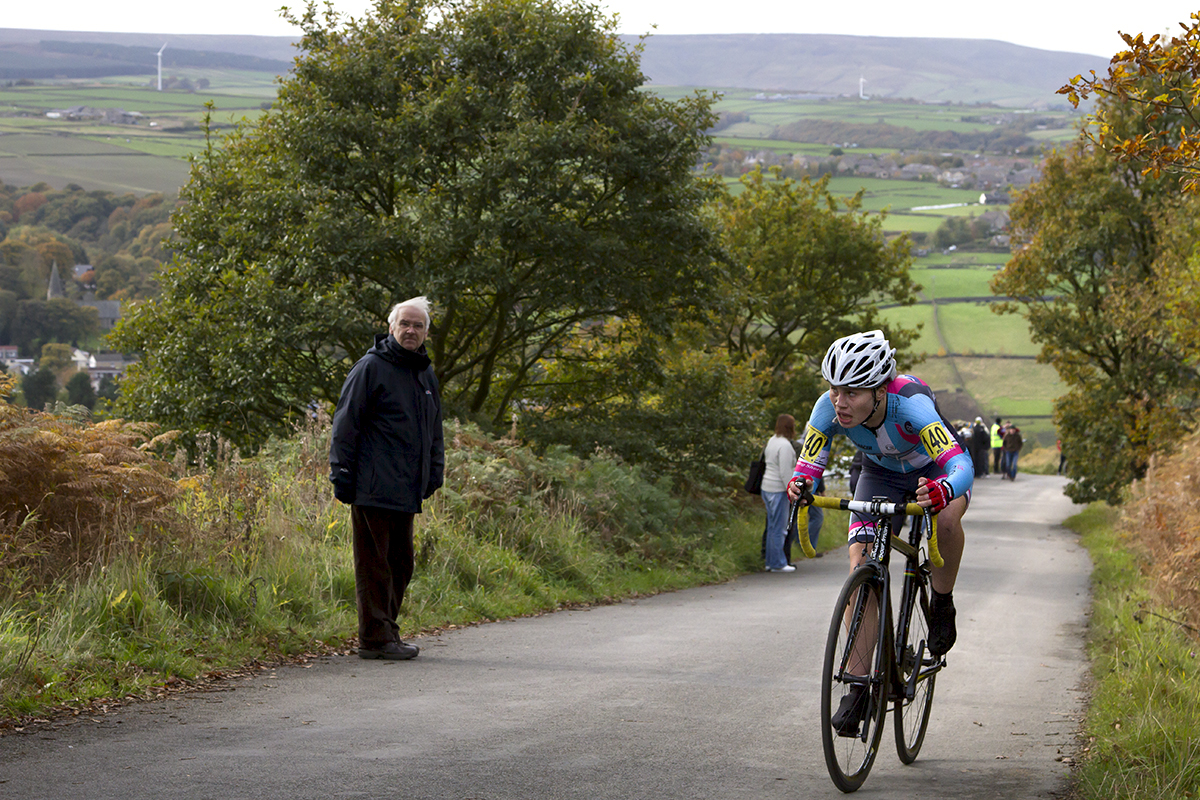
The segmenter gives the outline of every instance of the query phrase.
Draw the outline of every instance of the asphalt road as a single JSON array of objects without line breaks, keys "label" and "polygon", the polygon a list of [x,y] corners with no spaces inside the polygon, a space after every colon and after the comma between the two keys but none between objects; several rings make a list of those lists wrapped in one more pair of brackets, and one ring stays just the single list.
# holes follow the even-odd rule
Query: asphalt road
[{"label": "asphalt road", "polygon": [[[752,574],[730,583],[593,608],[468,628],[421,640],[420,658],[396,664],[341,656],[230,682],[219,690],[187,695],[0,737],[0,798],[117,798],[395,798],[466,800],[749,798],[839,797],[824,768],[817,717],[820,662],[833,602],[847,567],[838,553],[801,564],[796,574]],[[937,685],[933,717],[919,761],[907,768],[896,759],[889,720],[881,755],[859,796],[1026,800],[1059,796],[1065,787],[1076,727],[1084,701],[1082,635],[1089,598],[1090,559],[1060,522],[1074,512],[1058,478],[1020,475],[1014,484],[991,477],[978,483],[967,519],[967,550],[956,593],[960,638]]]}]

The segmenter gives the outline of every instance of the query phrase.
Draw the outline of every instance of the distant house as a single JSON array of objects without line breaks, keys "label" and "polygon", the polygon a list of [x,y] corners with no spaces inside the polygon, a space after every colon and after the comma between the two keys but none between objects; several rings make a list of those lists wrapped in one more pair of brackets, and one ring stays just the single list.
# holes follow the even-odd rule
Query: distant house
[{"label": "distant house", "polygon": [[1041,175],[1040,169],[1035,167],[1015,171],[1009,175],[1009,181],[1012,186],[1017,187],[1022,187],[1027,186],[1031,183],[1040,179]]},{"label": "distant house", "polygon": [[91,364],[92,358],[90,354],[77,348],[72,348],[71,360],[77,371],[87,370]]},{"label": "distant house", "polygon": [[98,353],[90,356],[87,371],[95,389],[99,390],[100,384],[104,377],[120,378],[129,365],[136,363],[137,358],[128,358],[122,353]]},{"label": "distant house", "polygon": [[972,170],[974,174],[977,185],[981,185],[984,187],[999,188],[1008,185],[1008,174],[1006,168],[986,167],[978,167]]},{"label": "distant house", "polygon": [[121,108],[97,108],[85,106],[75,106],[70,108],[56,109],[46,112],[45,116],[52,119],[63,119],[74,121],[97,120],[101,119],[111,124],[136,124],[144,116],[139,112],[127,112]]},{"label": "distant house", "polygon": [[[80,306],[96,308],[100,331],[110,331],[122,316],[120,301],[96,300],[94,292],[86,291],[79,302]],[[47,300],[66,297],[64,286],[58,271],[57,262],[53,260],[47,291]],[[86,270],[91,270],[90,266],[84,265]]]},{"label": "distant house", "polygon": [[904,165],[900,170],[900,176],[905,179],[913,180],[917,180],[924,176],[933,176],[938,174],[939,170],[936,166],[918,163]]},{"label": "distant house", "polygon": [[89,293],[84,299],[80,301],[80,305],[86,307],[92,307],[96,309],[101,331],[110,331],[122,316],[120,301],[113,301],[97,300]]},{"label": "distant house", "polygon": [[23,376],[36,369],[35,359],[29,358],[24,359],[18,358],[13,358],[9,359],[4,359],[6,369],[11,373]]},{"label": "distant house", "polygon": [[0,345],[0,360],[6,361],[12,359],[16,359],[19,355],[18,346],[14,345]]},{"label": "distant house", "polygon": [[980,195],[979,203],[983,205],[998,204],[1008,204],[1010,201],[1008,194],[1003,192],[985,192]]},{"label": "distant house", "polygon": [[992,209],[982,213],[978,218],[979,221],[987,224],[989,233],[999,233],[1007,230],[1009,226],[1010,217],[1008,212],[1002,209]]}]

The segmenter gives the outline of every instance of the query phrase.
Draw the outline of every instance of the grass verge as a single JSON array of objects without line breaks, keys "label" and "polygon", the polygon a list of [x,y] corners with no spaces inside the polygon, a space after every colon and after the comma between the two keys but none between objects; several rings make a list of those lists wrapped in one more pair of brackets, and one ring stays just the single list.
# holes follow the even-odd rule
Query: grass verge
[{"label": "grass verge", "polygon": [[1074,773],[1073,797],[1079,800],[1171,800],[1200,796],[1200,683],[1197,632],[1176,621],[1181,613],[1155,596],[1153,570],[1132,535],[1120,533],[1117,511],[1098,503],[1065,522],[1079,533],[1094,562],[1093,607],[1088,644],[1094,682],[1091,701],[1084,723],[1082,752]]},{"label": "grass verge", "polygon": [[[54,525],[35,535],[38,516],[0,534],[0,727],[17,727],[32,719],[156,696],[242,670],[248,665],[347,649],[357,628],[348,511],[331,497],[327,479],[328,427],[313,427],[245,462],[219,447],[216,465],[176,478],[178,490],[158,516],[100,540],[81,561],[78,548],[51,553],[45,545],[64,535]],[[636,468],[602,454],[581,460],[560,449],[538,455],[517,443],[489,438],[472,427],[448,423],[447,484],[427,505],[416,530],[417,566],[399,621],[404,635],[723,581],[760,567],[763,509],[756,499],[685,502]]]}]

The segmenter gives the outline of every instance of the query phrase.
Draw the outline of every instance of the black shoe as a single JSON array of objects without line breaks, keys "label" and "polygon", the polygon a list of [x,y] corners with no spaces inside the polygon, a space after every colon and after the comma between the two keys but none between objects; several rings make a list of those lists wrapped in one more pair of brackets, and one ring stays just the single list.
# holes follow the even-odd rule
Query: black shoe
[{"label": "black shoe", "polygon": [[865,686],[855,683],[843,697],[836,712],[831,719],[831,724],[839,737],[856,737],[859,733],[859,727],[866,714],[868,693]]},{"label": "black shoe", "polygon": [[939,600],[935,597],[930,606],[930,626],[928,642],[928,648],[931,655],[936,658],[946,654],[953,646],[956,640],[956,629],[955,620],[956,612],[952,599]]},{"label": "black shoe", "polygon": [[377,648],[366,648],[359,646],[358,651],[358,656],[363,659],[409,660],[417,656],[419,652],[419,647],[402,641],[389,642]]}]

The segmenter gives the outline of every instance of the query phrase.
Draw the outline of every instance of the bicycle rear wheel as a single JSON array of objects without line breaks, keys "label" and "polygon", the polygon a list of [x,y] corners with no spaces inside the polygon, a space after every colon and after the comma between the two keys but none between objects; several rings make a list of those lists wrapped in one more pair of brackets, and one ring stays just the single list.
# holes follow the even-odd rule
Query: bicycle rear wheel
[{"label": "bicycle rear wheel", "polygon": [[899,674],[896,679],[902,692],[911,684],[914,694],[910,700],[905,693],[897,697],[894,704],[895,739],[899,758],[905,764],[911,764],[917,757],[927,730],[933,700],[935,681],[940,659],[930,655],[927,648],[929,633],[929,605],[927,584],[910,576],[904,581],[912,594],[912,609],[908,616],[907,630],[902,633],[904,640],[898,654]]},{"label": "bicycle rear wheel", "polygon": [[[889,654],[881,648],[881,641],[887,639],[881,582],[871,566],[862,566],[851,574],[839,595],[829,630],[822,674],[821,717],[823,749],[829,774],[837,788],[846,793],[856,791],[866,779],[878,752],[886,706],[890,661]],[[866,693],[861,713],[863,718],[852,735],[844,735],[848,726],[843,723],[841,733],[835,726],[835,719],[844,699],[852,690]]]}]

